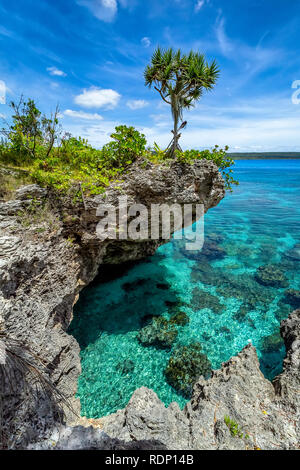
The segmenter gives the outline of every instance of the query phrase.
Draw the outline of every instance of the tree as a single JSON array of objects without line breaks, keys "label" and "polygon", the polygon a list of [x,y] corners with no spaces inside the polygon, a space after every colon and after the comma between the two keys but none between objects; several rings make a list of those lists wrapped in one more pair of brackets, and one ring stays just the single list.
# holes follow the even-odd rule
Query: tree
[{"label": "tree", "polygon": [[215,61],[213,61],[209,64],[205,59],[204,55],[191,51],[188,55],[182,54],[180,50],[175,52],[172,48],[163,51],[159,46],[152,55],[151,64],[147,66],[144,73],[145,85],[154,88],[160,95],[164,102],[170,105],[174,123],[173,134],[173,138],[167,150],[168,157],[174,157],[176,150],[182,150],[178,142],[181,135],[179,131],[185,127],[187,123],[186,120],[179,125],[179,121],[183,119],[183,109],[189,109],[194,106],[194,102],[198,101],[205,91],[211,90],[214,86],[219,75],[219,70]]},{"label": "tree", "polygon": [[25,100],[22,95],[18,102],[11,101],[10,106],[13,112],[12,119],[12,125],[6,123],[6,127],[0,130],[14,150],[32,158],[36,158],[37,148],[43,146],[46,156],[48,157],[52,149],[55,142],[59,136],[59,121],[58,123],[59,110],[58,106],[53,114],[48,119],[44,114],[43,116],[32,99]]}]

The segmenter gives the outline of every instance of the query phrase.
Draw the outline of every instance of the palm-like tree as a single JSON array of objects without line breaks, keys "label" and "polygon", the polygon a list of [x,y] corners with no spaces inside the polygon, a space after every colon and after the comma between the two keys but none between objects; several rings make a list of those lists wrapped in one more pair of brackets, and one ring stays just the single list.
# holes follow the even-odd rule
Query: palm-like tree
[{"label": "palm-like tree", "polygon": [[183,120],[183,110],[191,108],[194,104],[202,96],[204,91],[208,91],[213,88],[219,75],[219,70],[215,61],[208,63],[204,55],[191,51],[188,55],[182,54],[180,50],[175,51],[171,48],[163,51],[159,46],[152,55],[151,64],[147,66],[144,73],[145,85],[151,87],[158,91],[163,101],[170,105],[174,123],[173,134],[173,139],[168,148],[167,152],[170,157],[174,157],[176,149],[181,151],[178,141],[181,135],[179,131],[185,127],[186,121],[179,126],[179,122]]}]

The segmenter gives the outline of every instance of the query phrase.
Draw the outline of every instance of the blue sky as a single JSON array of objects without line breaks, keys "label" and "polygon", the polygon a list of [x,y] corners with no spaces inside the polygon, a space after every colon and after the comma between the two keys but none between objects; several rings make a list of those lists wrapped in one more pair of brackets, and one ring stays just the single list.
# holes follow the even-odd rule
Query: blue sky
[{"label": "blue sky", "polygon": [[[35,99],[43,112],[50,113],[59,102],[63,127],[74,134],[88,138],[91,143],[99,147],[109,140],[109,133],[119,124],[133,125],[144,131],[150,144],[155,141],[162,147],[168,144],[172,125],[170,111],[154,90],[144,87],[143,70],[156,46],[180,48],[185,51],[192,49],[205,53],[208,59],[216,58],[221,70],[221,76],[214,91],[204,96],[193,110],[184,114],[189,123],[182,137],[183,148],[206,148],[217,144],[230,146],[231,151],[253,151],[300,150],[300,105],[292,104],[292,83],[300,78],[300,0],[266,0],[23,0],[0,0],[0,79],[6,84],[6,101],[17,98],[22,94]],[[0,115],[9,116],[7,105],[1,104]]]}]

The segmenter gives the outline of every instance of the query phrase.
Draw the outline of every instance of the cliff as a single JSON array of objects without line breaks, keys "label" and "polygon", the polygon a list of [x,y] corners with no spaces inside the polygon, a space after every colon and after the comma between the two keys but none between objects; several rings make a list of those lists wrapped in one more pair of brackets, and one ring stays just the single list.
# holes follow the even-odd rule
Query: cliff
[{"label": "cliff", "polygon": [[[63,394],[78,415],[79,403],[75,396],[80,368],[79,347],[75,339],[66,333],[72,318],[72,310],[81,289],[94,279],[106,263],[118,264],[130,260],[137,260],[152,254],[163,241],[143,240],[138,242],[111,240],[102,242],[96,237],[97,209],[100,202],[116,205],[118,196],[126,194],[130,203],[142,203],[149,207],[151,203],[203,203],[206,210],[218,204],[224,196],[224,185],[219,172],[211,162],[199,161],[192,166],[175,163],[168,167],[150,165],[134,167],[123,182],[112,186],[102,195],[89,198],[75,207],[68,198],[58,199],[50,192],[33,185],[17,189],[14,199],[0,202],[0,308],[3,334],[0,338],[0,361],[1,357],[1,344],[10,348],[8,338],[23,346],[20,354],[26,355],[28,346],[31,357],[37,358],[57,390]],[[126,408],[99,420],[80,419],[69,410],[68,403],[64,403],[67,419],[67,424],[47,394],[34,394],[26,388],[20,371],[14,371],[14,391],[6,382],[3,396],[6,439],[10,446],[19,448],[94,449],[293,449],[299,448],[300,316],[299,309],[282,322],[281,329],[287,352],[282,373],[271,384],[261,373],[255,347],[247,345],[237,356],[230,359],[206,381],[202,378],[195,384],[192,399],[182,411],[175,402],[166,408],[153,391],[143,387],[135,391]],[[49,205],[44,213],[36,211],[41,217],[32,216],[30,208],[45,204]]]},{"label": "cliff", "polygon": [[[15,191],[14,199],[0,201],[0,308],[1,316],[0,320],[4,341],[22,345],[23,350],[18,353],[27,357],[21,358],[23,365],[35,359],[54,385],[58,392],[63,394],[78,414],[79,404],[75,397],[78,377],[81,371],[78,345],[75,339],[66,333],[72,318],[72,310],[81,289],[92,281],[105,263],[117,264],[130,260],[137,260],[152,254],[164,240],[123,241],[113,240],[100,241],[95,231],[99,219],[95,213],[100,203],[117,205],[118,197],[126,195],[129,203],[141,203],[149,207],[153,203],[203,203],[205,211],[218,204],[225,194],[223,180],[216,166],[211,162],[203,160],[191,165],[174,162],[169,167],[150,164],[134,165],[123,182],[113,185],[103,194],[85,199],[84,204],[74,205],[69,197],[58,198],[52,192],[34,185],[22,187]],[[43,438],[56,423],[60,413],[45,396],[35,396],[30,388],[24,387],[27,371],[15,371],[15,365],[9,369],[13,376],[13,392],[7,382],[4,388],[4,419],[7,442],[13,447],[22,447],[28,442]],[[75,419],[68,406],[64,406],[70,422]]]}]

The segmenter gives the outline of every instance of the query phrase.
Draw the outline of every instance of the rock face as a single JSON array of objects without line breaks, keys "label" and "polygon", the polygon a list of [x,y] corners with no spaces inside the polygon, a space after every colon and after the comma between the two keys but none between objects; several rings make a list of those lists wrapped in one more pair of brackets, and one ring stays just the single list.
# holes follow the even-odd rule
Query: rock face
[{"label": "rock face", "polygon": [[[153,391],[143,387],[135,392],[126,408],[102,419],[104,431],[111,436],[129,442],[144,439],[156,439],[170,449],[181,450],[214,449],[299,449],[300,399],[299,401],[300,379],[300,309],[282,323],[281,331],[287,350],[283,373],[274,380],[274,384],[265,379],[260,370],[255,348],[251,345],[246,346],[239,354],[223,364],[220,370],[213,371],[211,379],[205,380],[201,377],[194,387],[192,399],[181,412],[176,402],[166,408]],[[227,416],[237,424],[242,437],[232,435],[224,420]]]},{"label": "rock face", "polygon": [[[299,448],[299,425],[300,309],[282,322],[281,331],[287,350],[283,372],[271,384],[261,373],[255,349],[250,345],[228,361],[206,381],[202,378],[195,384],[191,400],[182,411],[175,402],[166,408],[153,391],[143,387],[134,393],[126,408],[98,421],[98,428],[70,425],[82,422],[70,412],[67,425],[62,425],[44,397],[35,401],[16,382],[14,394],[8,388],[3,395],[5,414],[4,430],[13,434],[8,445],[19,448],[98,449],[295,449]],[[85,200],[85,207],[74,208],[66,202],[56,201],[49,193],[47,200],[51,202],[56,217],[51,222],[25,224],[20,213],[30,206],[32,198],[43,199],[46,194],[35,187],[19,190],[15,200],[0,203],[0,328],[4,329],[6,335],[26,346],[39,358],[57,390],[63,393],[79,414],[79,403],[74,399],[80,370],[79,347],[75,339],[66,333],[72,317],[72,310],[81,289],[94,279],[104,263],[116,264],[130,260],[137,260],[154,253],[162,241],[144,240],[138,242],[110,240],[102,242],[96,237],[97,211],[98,204],[104,201],[104,194]],[[215,205],[224,197],[223,181],[216,167],[211,162],[201,161],[192,166],[175,163],[168,168],[150,165],[144,169],[136,166],[121,185],[109,188],[105,195],[105,203],[116,205],[118,196],[127,194],[129,202],[144,203],[147,207],[152,203],[203,203],[206,211]],[[224,420],[226,415],[239,426],[241,437],[234,437]],[[2,361],[6,354],[0,339]]]},{"label": "rock face", "polygon": [[[16,191],[15,199],[7,202],[0,202],[0,323],[6,334],[31,350],[39,359],[54,385],[71,403],[79,413],[79,402],[74,399],[80,369],[79,347],[75,339],[66,332],[72,318],[72,310],[81,289],[95,278],[104,263],[117,264],[131,260],[137,260],[153,254],[159,245],[167,240],[150,240],[126,241],[112,240],[100,241],[95,232],[99,219],[96,214],[99,203],[117,205],[119,196],[127,195],[128,203],[141,203],[149,207],[153,203],[202,203],[206,210],[218,204],[225,194],[223,180],[216,166],[211,162],[203,160],[192,165],[173,163],[167,167],[149,164],[133,167],[123,183],[111,186],[104,194],[86,199],[82,205],[75,207],[66,200],[62,201],[33,184]],[[53,421],[43,400],[38,404],[30,402],[30,397],[24,398],[23,389],[16,389],[13,395],[7,390],[4,404],[7,414],[6,426],[9,434],[14,434],[13,447],[24,446],[26,442],[42,438],[46,434]],[[46,195],[51,210],[44,217],[44,221],[28,221],[27,212],[34,202],[43,201]],[[36,417],[31,415],[36,409]]]}]

